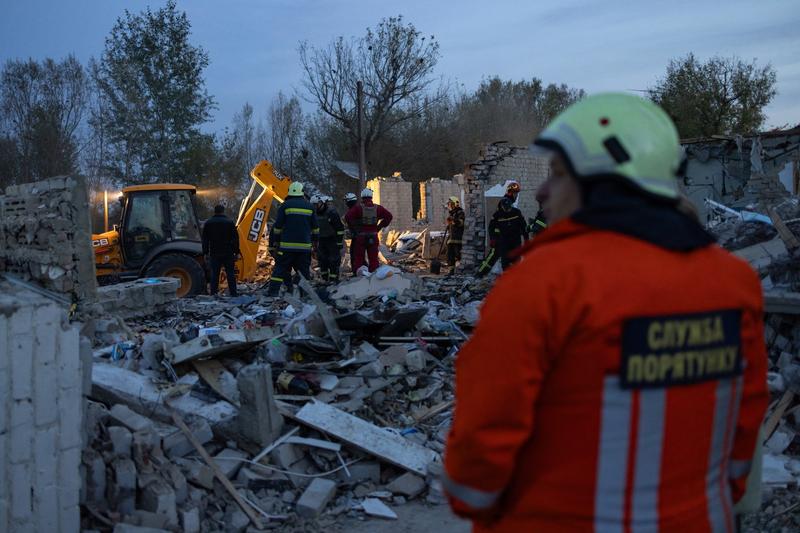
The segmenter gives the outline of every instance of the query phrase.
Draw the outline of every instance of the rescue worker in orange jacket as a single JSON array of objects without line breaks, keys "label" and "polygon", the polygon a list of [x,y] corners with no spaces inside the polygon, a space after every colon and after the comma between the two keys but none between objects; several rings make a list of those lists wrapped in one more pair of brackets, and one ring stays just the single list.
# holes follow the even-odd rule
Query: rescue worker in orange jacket
[{"label": "rescue worker in orange jacket", "polygon": [[767,400],[762,296],[759,279],[747,264],[718,247],[697,220],[678,209],[679,193],[676,177],[682,167],[677,131],[665,112],[649,101],[625,94],[603,94],[584,98],[561,113],[534,142],[551,154],[551,175],[536,194],[550,226],[522,249],[521,260],[503,275],[485,301],[475,332],[457,356],[455,414],[445,453],[444,488],[456,513],[473,519],[475,531],[520,532],[648,531],[689,532],[734,531],[733,507],[743,494]]}]

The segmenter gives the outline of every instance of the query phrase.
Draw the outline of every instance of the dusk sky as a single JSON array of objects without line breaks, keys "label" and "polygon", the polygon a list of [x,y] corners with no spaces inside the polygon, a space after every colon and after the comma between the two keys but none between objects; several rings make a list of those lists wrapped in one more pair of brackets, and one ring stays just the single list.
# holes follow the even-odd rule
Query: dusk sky
[{"label": "dusk sky", "polygon": [[[278,91],[303,96],[297,46],[302,39],[321,46],[338,36],[360,36],[383,17],[401,14],[425,34],[433,34],[441,45],[441,57],[435,74],[469,91],[476,88],[482,78],[495,75],[511,80],[539,77],[545,82],[563,83],[592,92],[611,90],[644,90],[664,74],[668,60],[692,52],[703,60],[715,55],[737,55],[746,60],[757,59],[760,65],[771,63],[777,72],[777,95],[767,110],[767,128],[800,124],[800,6],[797,0],[662,1],[576,0],[550,1],[448,1],[266,0],[178,0],[178,7],[187,12],[192,25],[192,42],[208,51],[211,63],[206,72],[207,88],[219,104],[207,131],[221,131],[246,101],[251,103],[260,117]],[[0,62],[13,58],[61,58],[72,52],[82,63],[101,54],[105,37],[125,8],[137,13],[148,5],[156,9],[165,3],[160,1],[78,0],[0,0]]]}]

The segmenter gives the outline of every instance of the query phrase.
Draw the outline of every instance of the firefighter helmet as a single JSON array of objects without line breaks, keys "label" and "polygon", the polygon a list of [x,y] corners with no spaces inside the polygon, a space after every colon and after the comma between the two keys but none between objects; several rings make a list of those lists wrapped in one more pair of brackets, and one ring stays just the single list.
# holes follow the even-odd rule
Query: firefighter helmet
[{"label": "firefighter helmet", "polygon": [[667,113],[653,102],[636,96],[619,93],[604,93],[587,97],[573,104],[555,118],[533,143],[539,146],[560,153],[578,179],[587,180],[610,177],[620,178],[653,195],[674,199],[679,198],[679,190],[676,178],[682,171],[684,157],[679,142],[677,129]]},{"label": "firefighter helmet", "polygon": [[290,196],[303,196],[303,184],[300,182],[293,182],[289,187],[287,195]]}]

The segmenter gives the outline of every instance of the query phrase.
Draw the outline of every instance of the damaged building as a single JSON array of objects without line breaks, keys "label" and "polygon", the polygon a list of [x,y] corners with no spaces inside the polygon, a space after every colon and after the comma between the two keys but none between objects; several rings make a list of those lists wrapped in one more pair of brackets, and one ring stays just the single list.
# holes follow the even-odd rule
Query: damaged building
[{"label": "damaged building", "polygon": [[[397,215],[381,247],[384,263],[375,273],[342,281],[321,291],[302,280],[298,291],[279,300],[264,297],[265,276],[241,285],[242,296],[176,298],[178,280],[150,278],[97,287],[90,237],[86,188],[81,179],[66,177],[7,188],[0,198],[0,454],[0,531],[154,531],[354,530],[365,520],[401,520],[406,510],[445,505],[439,474],[454,403],[454,366],[459,348],[470,335],[494,277],[475,278],[472,270],[486,252],[486,223],[510,179],[522,184],[518,204],[526,218],[536,214],[535,190],[548,177],[548,161],[525,148],[494,142],[459,177],[410,183],[397,176],[372,180],[376,200]],[[685,189],[722,245],[751,264],[761,277],[765,298],[765,337],[770,359],[769,385],[772,399],[764,424],[764,509],[744,520],[752,531],[800,528],[795,510],[800,506],[800,281],[797,258],[800,241],[800,204],[797,197],[798,130],[752,137],[686,141],[689,164]],[[446,277],[429,274],[427,259],[437,255],[449,196],[460,198],[468,216],[461,274]],[[268,264],[265,251],[258,264]]]}]

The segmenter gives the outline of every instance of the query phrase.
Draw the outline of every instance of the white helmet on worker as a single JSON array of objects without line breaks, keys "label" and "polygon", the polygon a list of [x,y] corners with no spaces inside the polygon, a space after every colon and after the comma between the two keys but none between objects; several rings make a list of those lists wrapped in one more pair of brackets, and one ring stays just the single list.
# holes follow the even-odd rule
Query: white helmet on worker
[{"label": "white helmet on worker", "polygon": [[366,188],[362,190],[361,195],[362,198],[372,198],[373,196],[373,192],[370,188]]},{"label": "white helmet on worker", "polygon": [[350,192],[349,192],[345,194],[344,198],[345,202],[357,201],[358,198],[357,197],[354,193]]},{"label": "white helmet on worker", "polygon": [[293,182],[289,187],[287,195],[290,196],[303,196],[303,184],[300,182]]}]

